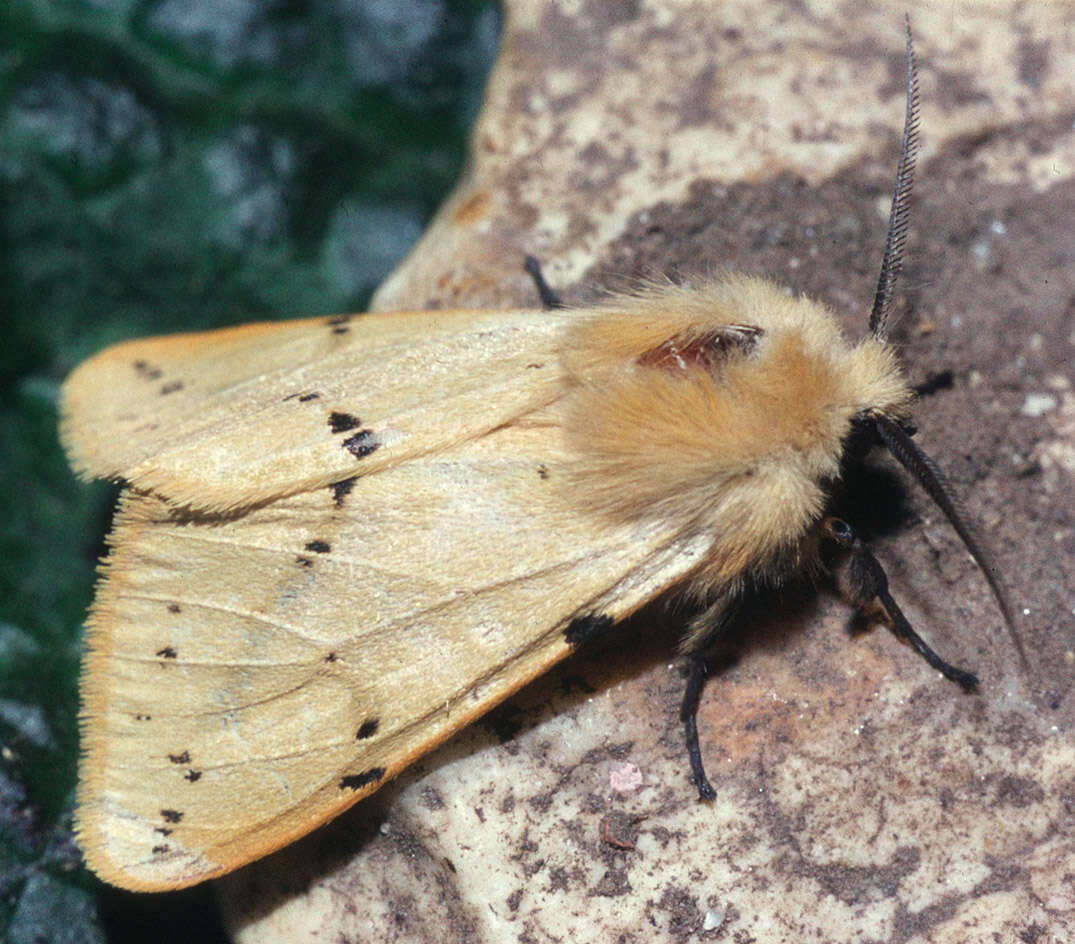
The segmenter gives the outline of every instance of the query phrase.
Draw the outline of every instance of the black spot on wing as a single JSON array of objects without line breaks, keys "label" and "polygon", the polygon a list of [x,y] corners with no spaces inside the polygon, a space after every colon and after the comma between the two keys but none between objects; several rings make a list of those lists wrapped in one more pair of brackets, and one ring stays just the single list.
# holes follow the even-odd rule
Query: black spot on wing
[{"label": "black spot on wing", "polygon": [[578,646],[593,638],[613,625],[613,619],[606,615],[589,614],[574,619],[564,631],[564,638],[569,645]]},{"label": "black spot on wing", "polygon": [[174,602],[167,605],[167,609],[169,613],[177,614],[177,613],[181,612],[181,606],[177,603]]},{"label": "black spot on wing", "polygon": [[374,452],[381,444],[375,440],[372,429],[364,429],[344,440],[342,446],[357,458],[363,458]]},{"label": "black spot on wing", "polygon": [[356,775],[348,775],[341,778],[339,788],[344,789],[359,790],[382,779],[385,773],[385,768],[381,767],[375,767]]},{"label": "black spot on wing", "polygon": [[149,362],[142,360],[135,360],[132,365],[135,372],[140,378],[151,381],[159,379],[163,376],[163,372],[160,368],[152,366]]},{"label": "black spot on wing", "polygon": [[192,783],[197,782],[201,778],[202,774],[201,772],[190,768],[184,775],[186,780]]},{"label": "black spot on wing", "polygon": [[331,551],[331,545],[326,541],[319,539],[315,539],[305,544],[304,549],[315,553],[327,553]]},{"label": "black spot on wing", "polygon": [[172,809],[161,809],[160,814],[163,820],[169,823],[176,824],[182,821],[184,815],[183,812]]},{"label": "black spot on wing", "polygon": [[372,737],[377,731],[379,727],[379,718],[373,717],[363,721],[356,734],[356,739],[366,739]]},{"label": "black spot on wing", "polygon": [[330,663],[336,662],[338,658],[337,654],[334,652],[329,652],[324,659],[325,662]]},{"label": "black spot on wing", "polygon": [[159,392],[161,395],[165,395],[177,392],[183,389],[184,385],[182,381],[177,380],[166,383],[161,387]]},{"label": "black spot on wing", "polygon": [[327,319],[326,324],[331,327],[333,334],[343,334],[349,332],[349,322],[352,315],[338,315]]},{"label": "black spot on wing", "polygon": [[351,414],[338,411],[332,411],[329,415],[328,420],[328,424],[332,433],[337,434],[349,431],[357,428],[361,426],[362,422],[360,418]]},{"label": "black spot on wing", "polygon": [[334,503],[337,508],[342,508],[346,498],[353,489],[358,479],[357,475],[330,485],[329,488],[333,495],[333,499]]},{"label": "black spot on wing", "polygon": [[296,556],[296,563],[305,568],[309,568],[313,566],[314,563],[312,559],[307,557],[301,556]]},{"label": "black spot on wing", "polygon": [[299,402],[307,402],[318,399],[320,398],[321,394],[315,391],[291,394],[283,398],[283,403],[293,399],[297,400]]},{"label": "black spot on wing", "polygon": [[160,855],[168,852],[170,848],[167,844],[162,844],[158,845],[154,845],[151,850],[154,855]]},{"label": "black spot on wing", "polygon": [[538,474],[541,479],[546,480],[549,478],[549,472],[548,467],[544,464],[540,464],[538,467]]},{"label": "black spot on wing", "polygon": [[152,716],[148,714],[136,714],[133,718],[137,721],[148,721],[152,719]]},{"label": "black spot on wing", "polygon": [[166,646],[156,651],[155,655],[160,658],[169,660],[177,658],[177,650],[172,646]]},{"label": "black spot on wing", "polygon": [[174,831],[170,828],[166,827],[155,827],[154,831],[164,836],[170,835]]}]

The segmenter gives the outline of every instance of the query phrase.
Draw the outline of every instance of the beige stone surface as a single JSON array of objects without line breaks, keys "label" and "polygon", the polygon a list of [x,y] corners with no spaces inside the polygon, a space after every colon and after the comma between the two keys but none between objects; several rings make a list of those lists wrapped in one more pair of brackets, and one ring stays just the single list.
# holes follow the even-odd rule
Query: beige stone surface
[{"label": "beige stone surface", "polygon": [[705,805],[690,785],[677,710],[683,683],[674,652],[679,616],[656,607],[573,658],[325,829],[218,884],[238,941],[709,941],[1059,942],[1075,938],[1075,707],[1075,393],[1075,10],[1063,3],[796,3],[508,0],[503,50],[473,137],[471,168],[422,241],[376,296],[377,308],[503,306],[536,303],[520,259],[533,251],[570,302],[583,304],[635,278],[673,273],[688,279],[726,268],[756,272],[828,301],[853,334],[863,331],[875,281],[902,117],[903,9],[909,9],[920,65],[924,138],[901,301],[903,347],[913,381],[950,369],[954,380],[919,405],[920,442],[945,466],[992,546],[1014,596],[1033,671],[1020,670],[984,582],[946,523],[891,465],[878,458],[851,489],[846,515],[873,544],[911,621],[946,657],[981,673],[981,693],[964,696],[882,629],[850,638],[847,606],[821,586],[765,595],[743,613],[726,657],[715,661],[700,713],[701,743],[719,798]]}]

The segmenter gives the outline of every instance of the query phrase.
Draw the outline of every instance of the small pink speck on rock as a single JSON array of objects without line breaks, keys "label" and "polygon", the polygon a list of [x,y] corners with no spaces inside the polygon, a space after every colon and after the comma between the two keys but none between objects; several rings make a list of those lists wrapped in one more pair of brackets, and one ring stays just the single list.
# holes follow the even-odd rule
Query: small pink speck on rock
[{"label": "small pink speck on rock", "polygon": [[636,765],[628,763],[614,765],[609,774],[609,785],[614,792],[628,792],[638,789],[643,783],[642,773]]}]

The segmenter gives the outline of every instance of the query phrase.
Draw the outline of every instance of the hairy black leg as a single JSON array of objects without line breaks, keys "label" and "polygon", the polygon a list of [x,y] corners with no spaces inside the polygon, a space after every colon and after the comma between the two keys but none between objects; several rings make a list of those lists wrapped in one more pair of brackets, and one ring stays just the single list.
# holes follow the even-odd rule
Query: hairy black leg
[{"label": "hairy black leg", "polygon": [[978,678],[972,673],[955,667],[939,656],[915,631],[889,592],[887,577],[881,565],[870,551],[857,537],[847,523],[838,518],[828,518],[824,525],[827,535],[839,545],[851,552],[846,587],[854,605],[861,611],[879,603],[887,615],[890,629],[897,638],[909,644],[932,667],[967,691],[972,691],[978,686]]},{"label": "hairy black leg", "polygon": [[685,726],[687,749],[693,779],[701,799],[710,800],[715,799],[716,793],[706,775],[700,749],[697,725],[697,712],[701,695],[707,675],[707,664],[703,655],[695,653],[688,656],[688,677],[680,712],[681,720]]},{"label": "hairy black leg", "polygon": [[702,800],[715,799],[716,792],[707,778],[701,754],[697,724],[697,712],[708,673],[706,654],[737,613],[741,600],[736,592],[723,592],[711,599],[707,606],[691,620],[681,648],[687,658],[687,680],[680,712],[680,717],[685,729],[687,751],[693,779]]},{"label": "hairy black leg", "polygon": [[535,256],[527,255],[523,266],[534,282],[544,308],[549,309],[561,309],[567,307],[558,294],[549,286],[544,277],[541,264]]},{"label": "hairy black leg", "polygon": [[873,421],[879,436],[891,455],[910,472],[948,519],[981,570],[991,588],[1003,616],[1007,630],[1025,671],[1029,672],[1029,661],[1014,621],[1013,608],[992,557],[985,544],[971,525],[959,501],[953,494],[943,474],[934,461],[922,450],[899,424],[877,415]]},{"label": "hairy black leg", "polygon": [[939,391],[952,388],[954,384],[954,375],[952,369],[945,369],[938,372],[932,372],[922,381],[914,385],[913,389],[916,397],[921,398],[930,396]]}]

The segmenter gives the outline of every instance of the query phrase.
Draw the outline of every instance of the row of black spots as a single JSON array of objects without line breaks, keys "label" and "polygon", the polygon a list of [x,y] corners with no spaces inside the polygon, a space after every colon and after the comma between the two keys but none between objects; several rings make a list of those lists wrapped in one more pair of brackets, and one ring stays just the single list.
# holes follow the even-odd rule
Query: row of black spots
[{"label": "row of black spots", "polygon": [[[166,662],[178,659],[178,653],[175,645],[165,645],[154,652],[155,656],[160,660],[160,664],[164,666]],[[179,603],[172,601],[167,604],[166,608],[168,613],[174,615],[179,614],[182,610]]]},{"label": "row of black spots", "polygon": [[163,370],[155,366],[144,360],[139,359],[133,362],[132,366],[137,376],[141,379],[148,381],[155,381],[163,377]]},{"label": "row of black spots", "polygon": [[283,398],[283,403],[293,399],[299,402],[309,402],[320,398],[321,394],[315,391],[308,392],[298,393],[291,394]]},{"label": "row of black spots", "polygon": [[[308,542],[304,545],[304,550],[317,554],[328,554],[331,550],[331,543],[320,539],[315,539]],[[296,556],[296,562],[300,567],[309,568],[314,565],[314,559],[303,555]]]},{"label": "row of black spots", "polygon": [[[180,811],[172,809],[161,809],[160,814],[164,822],[170,824],[178,824],[183,818],[184,814]],[[170,852],[170,847],[167,843],[154,845],[151,850],[154,855],[162,855]],[[163,836],[169,836],[173,831],[170,827],[163,826],[155,828],[155,832]]]},{"label": "row of black spots", "polygon": [[339,785],[339,789],[349,789],[355,791],[360,790],[379,781],[384,777],[386,770],[384,767],[376,767],[355,775],[348,775],[341,778]]},{"label": "row of black spots", "polygon": [[609,615],[588,614],[574,618],[564,631],[564,639],[570,646],[577,647],[592,639],[612,626],[614,621]]},{"label": "row of black spots", "polygon": [[[146,361],[140,359],[132,362],[132,367],[139,378],[149,382],[154,382],[161,379],[164,375],[162,369],[153,365]],[[177,392],[185,388],[182,380],[173,380],[162,384],[158,392],[160,396]]]},{"label": "row of black spots", "polygon": [[[185,750],[177,754],[167,754],[168,760],[173,764],[184,766],[189,765],[191,762],[189,751]],[[189,766],[184,775],[184,779],[193,784],[202,778],[202,772]]]},{"label": "row of black spots", "polygon": [[364,458],[379,448],[380,444],[376,439],[373,430],[368,428],[361,428],[362,422],[360,418],[352,414],[339,411],[332,411],[328,418],[328,425],[332,434],[341,434],[357,430],[354,434],[343,440],[341,446],[357,458]]},{"label": "row of black spots", "polygon": [[349,322],[353,316],[349,315],[339,315],[333,316],[327,319],[326,323],[331,329],[333,334],[345,334],[349,332],[350,328]]}]

